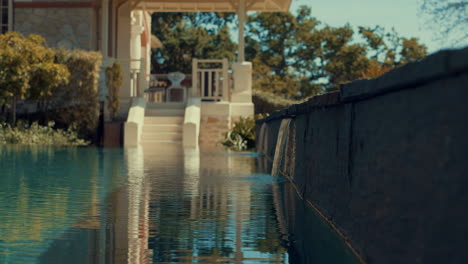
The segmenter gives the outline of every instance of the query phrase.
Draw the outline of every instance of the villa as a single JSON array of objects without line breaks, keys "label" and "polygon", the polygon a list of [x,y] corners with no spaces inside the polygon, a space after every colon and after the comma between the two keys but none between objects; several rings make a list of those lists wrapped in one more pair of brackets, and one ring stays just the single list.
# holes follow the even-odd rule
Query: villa
[{"label": "villa", "polygon": [[[252,116],[254,112],[252,101],[252,64],[245,61],[244,50],[244,27],[247,11],[272,12],[287,12],[293,0],[110,0],[0,0],[0,32],[17,31],[23,34],[37,33],[45,37],[49,46],[71,49],[97,50],[102,53],[104,60],[103,67],[115,62],[121,63],[124,73],[124,84],[120,90],[121,109],[119,113],[127,119],[124,131],[124,145],[129,146],[136,146],[140,143],[181,141],[186,146],[197,147],[199,143],[207,145],[214,145],[222,139],[224,134],[231,126],[232,121],[242,117]],[[234,12],[238,14],[239,26],[239,49],[236,63],[223,58],[213,58],[209,60],[201,60],[193,59],[192,73],[173,73],[165,77],[171,79],[170,86],[162,89],[151,89],[161,75],[151,75],[150,66],[152,41],[151,28],[151,15],[155,12]],[[106,97],[106,89],[102,81],[100,88],[100,94],[103,102]],[[190,82],[183,81],[190,76]]]}]

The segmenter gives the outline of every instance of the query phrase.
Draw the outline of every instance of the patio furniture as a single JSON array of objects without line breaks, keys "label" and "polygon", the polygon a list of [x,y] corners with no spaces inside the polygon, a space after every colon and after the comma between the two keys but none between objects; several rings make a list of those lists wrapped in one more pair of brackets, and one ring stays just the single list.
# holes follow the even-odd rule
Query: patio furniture
[{"label": "patio furniture", "polygon": [[168,78],[171,82],[171,85],[167,90],[166,94],[167,102],[185,102],[186,100],[186,87],[182,86],[181,84],[182,82],[185,78],[185,74],[178,72],[168,73]]}]

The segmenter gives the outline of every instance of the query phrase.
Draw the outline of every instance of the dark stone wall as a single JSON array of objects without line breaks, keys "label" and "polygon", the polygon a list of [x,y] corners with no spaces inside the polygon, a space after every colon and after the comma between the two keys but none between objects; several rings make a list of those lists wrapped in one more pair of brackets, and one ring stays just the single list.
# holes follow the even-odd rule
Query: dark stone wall
[{"label": "dark stone wall", "polygon": [[316,205],[318,210],[341,231],[368,263],[464,263],[468,257],[468,116],[468,49],[444,51],[416,63],[412,63],[391,72],[377,79],[357,81],[342,87],[340,92],[314,98],[305,103],[277,112],[265,119],[258,121],[258,125],[267,124],[267,146],[257,146],[266,150],[266,155],[273,158],[281,119],[291,118],[295,125],[295,167],[293,173],[286,174],[303,199]]}]

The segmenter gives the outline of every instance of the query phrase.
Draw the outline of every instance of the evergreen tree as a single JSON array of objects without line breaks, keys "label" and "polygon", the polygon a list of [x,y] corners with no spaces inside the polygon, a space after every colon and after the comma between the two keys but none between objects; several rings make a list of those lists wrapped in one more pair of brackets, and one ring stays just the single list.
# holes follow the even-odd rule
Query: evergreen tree
[{"label": "evergreen tree", "polygon": [[[393,68],[424,57],[428,50],[415,38],[401,38],[394,30],[389,32],[381,27],[370,28],[360,27],[356,31],[349,25],[338,27],[332,27],[319,21],[313,16],[310,7],[301,6],[296,15],[289,13],[254,13],[249,15],[246,33],[246,59],[253,62],[253,88],[273,93],[289,99],[299,99],[338,89],[341,84],[361,78],[371,78],[376,77]],[[191,72],[191,63],[193,58],[204,59],[216,59],[227,58],[234,62],[237,46],[231,39],[230,27],[236,15],[219,13],[184,13],[168,14],[162,13],[153,15],[153,32],[164,44],[164,48],[153,52],[153,72],[164,73],[174,71]]]}]

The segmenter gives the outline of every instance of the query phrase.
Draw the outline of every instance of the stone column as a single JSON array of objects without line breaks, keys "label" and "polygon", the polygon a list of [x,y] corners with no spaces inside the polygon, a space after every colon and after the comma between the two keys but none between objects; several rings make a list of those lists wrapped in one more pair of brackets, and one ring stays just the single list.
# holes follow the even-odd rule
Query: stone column
[{"label": "stone column", "polygon": [[243,117],[250,116],[254,114],[254,107],[252,101],[252,62],[240,62],[238,63],[233,63],[232,67],[234,74],[234,90],[231,97],[231,112],[233,117]]},{"label": "stone column", "polygon": [[239,37],[238,57],[238,62],[244,62],[245,60],[245,35],[244,31],[245,31],[246,11],[246,0],[240,0],[239,3],[238,16],[239,30],[239,34],[238,39]]},{"label": "stone column", "polygon": [[141,60],[142,56],[141,37],[142,32],[143,34],[144,28],[141,24],[141,14],[137,14],[137,11],[133,11],[131,14],[132,19],[131,20],[131,26],[130,55],[130,59],[131,81],[131,96],[136,97],[141,96],[138,94],[137,87],[138,81],[137,77],[137,73],[141,72]]},{"label": "stone column", "polygon": [[108,42],[109,36],[108,32],[109,24],[109,12],[108,14],[109,6],[109,0],[104,0],[102,1],[101,10],[101,51],[104,59],[108,57]]}]

